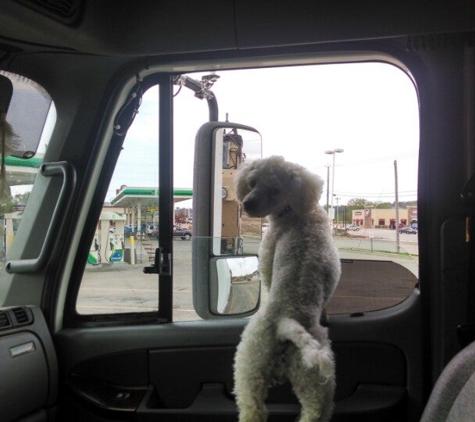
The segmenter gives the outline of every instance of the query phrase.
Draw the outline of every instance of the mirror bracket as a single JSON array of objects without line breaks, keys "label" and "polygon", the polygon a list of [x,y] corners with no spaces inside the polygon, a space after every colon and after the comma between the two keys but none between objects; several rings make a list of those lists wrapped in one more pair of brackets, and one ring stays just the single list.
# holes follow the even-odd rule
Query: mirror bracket
[{"label": "mirror bracket", "polygon": [[155,250],[155,261],[153,265],[149,266],[143,268],[143,272],[146,274],[155,274],[171,276],[171,266],[172,261],[171,254],[167,248],[160,247]]}]

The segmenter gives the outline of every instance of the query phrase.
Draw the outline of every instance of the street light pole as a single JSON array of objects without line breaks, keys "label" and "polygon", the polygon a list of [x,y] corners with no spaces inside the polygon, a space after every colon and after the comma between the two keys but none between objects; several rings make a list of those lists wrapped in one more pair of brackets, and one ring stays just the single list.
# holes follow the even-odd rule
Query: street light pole
[{"label": "street light pole", "polygon": [[329,216],[333,221],[333,205],[334,189],[335,169],[335,157],[336,153],[343,153],[345,149],[338,148],[337,149],[329,150],[325,151],[325,154],[333,155],[332,160],[332,184],[331,199],[331,203],[330,208],[331,212],[329,212]]},{"label": "street light pole", "polygon": [[330,167],[331,166],[327,165],[327,186],[326,199],[326,203],[327,209],[326,207],[327,213],[328,215],[329,213],[329,190],[330,192],[329,181]]}]

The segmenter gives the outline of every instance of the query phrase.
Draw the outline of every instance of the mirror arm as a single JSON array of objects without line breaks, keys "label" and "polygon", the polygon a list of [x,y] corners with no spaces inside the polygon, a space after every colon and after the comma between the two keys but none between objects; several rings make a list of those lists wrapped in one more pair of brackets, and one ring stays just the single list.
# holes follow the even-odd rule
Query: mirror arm
[{"label": "mirror arm", "polygon": [[218,121],[219,115],[219,111],[216,96],[210,88],[219,76],[215,75],[210,75],[206,77],[203,77],[202,81],[200,82],[186,75],[180,75],[173,78],[173,83],[181,87],[184,86],[189,89],[195,92],[195,97],[202,99],[206,99],[208,104],[209,112],[209,122]]}]

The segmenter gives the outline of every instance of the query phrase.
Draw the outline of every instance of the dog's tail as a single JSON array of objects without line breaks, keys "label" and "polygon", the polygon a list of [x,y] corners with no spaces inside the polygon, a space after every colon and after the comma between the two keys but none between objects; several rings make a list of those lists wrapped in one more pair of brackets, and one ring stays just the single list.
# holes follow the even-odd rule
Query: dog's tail
[{"label": "dog's tail", "polygon": [[316,339],[296,320],[289,318],[282,318],[277,325],[277,334],[278,338],[284,341],[290,341],[295,344],[301,353],[303,365],[308,368],[318,366],[320,373],[321,381],[325,382],[333,376],[334,366],[333,354],[329,344],[323,345]]}]

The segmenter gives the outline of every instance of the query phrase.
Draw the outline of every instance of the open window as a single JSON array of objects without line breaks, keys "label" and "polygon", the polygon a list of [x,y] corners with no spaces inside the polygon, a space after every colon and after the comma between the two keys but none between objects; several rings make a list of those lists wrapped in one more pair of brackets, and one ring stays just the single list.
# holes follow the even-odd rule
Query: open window
[{"label": "open window", "polygon": [[76,303],[77,314],[84,315],[157,313],[159,305],[158,275],[144,274],[143,268],[152,264],[158,247],[159,197],[158,165],[159,161],[158,133],[159,127],[159,85],[154,85],[143,94],[140,112],[127,132],[99,217],[97,221]]},{"label": "open window", "polygon": [[[216,74],[192,74],[173,77],[173,150],[173,182],[170,224],[172,268],[168,285],[174,321],[250,315],[266,297],[266,291],[257,287],[256,255],[269,223],[266,219],[250,219],[240,214],[232,193],[233,175],[240,161],[279,154],[319,174],[326,181],[320,204],[328,211],[329,220],[343,263],[343,278],[328,308],[332,314],[355,314],[387,308],[402,302],[411,294],[418,281],[418,234],[399,233],[395,220],[417,222],[418,104],[414,85],[404,72],[392,64],[356,63],[223,71]],[[163,210],[159,205],[159,175],[158,130],[167,125],[158,118],[166,107],[159,107],[161,85],[145,92],[140,110],[128,133],[96,228],[77,302],[77,311],[84,315],[157,311],[161,294],[156,275],[143,274],[143,267],[153,264],[159,241]],[[394,160],[399,165],[399,213],[396,217]],[[238,303],[233,297],[244,290],[249,302]],[[353,282],[356,267],[363,286],[355,288]],[[246,293],[260,291],[259,299]],[[249,280],[249,289],[242,281]]]},{"label": "open window", "polygon": [[[418,282],[418,248],[417,229],[412,236],[399,229],[408,220],[417,219],[418,96],[411,81],[398,67],[382,63],[352,63],[342,64],[229,71],[220,72],[220,78],[214,88],[220,105],[224,102],[227,111],[241,122],[255,125],[263,135],[263,156],[281,155],[288,160],[296,162],[319,174],[326,181],[320,204],[328,211],[328,221],[342,260],[342,279],[327,309],[332,314],[361,314],[394,306],[402,302],[412,293]],[[221,164],[226,153],[225,133],[233,131],[233,123],[215,122],[203,126],[196,137],[195,150],[193,219],[195,234],[193,249],[193,272],[194,306],[202,318],[244,316],[255,310],[250,304],[232,302],[236,312],[226,307],[223,295],[232,298],[229,265],[235,258],[223,256],[225,250],[236,256],[247,251],[239,246],[253,243],[253,253],[257,253],[261,237],[269,226],[266,219],[250,219],[239,215],[238,233],[232,235],[232,241],[225,242],[221,239],[227,225],[223,219],[227,181]],[[245,228],[254,224],[259,227],[250,237]],[[261,300],[266,301],[266,291],[261,291]],[[252,98],[242,94],[243,86]]]}]

